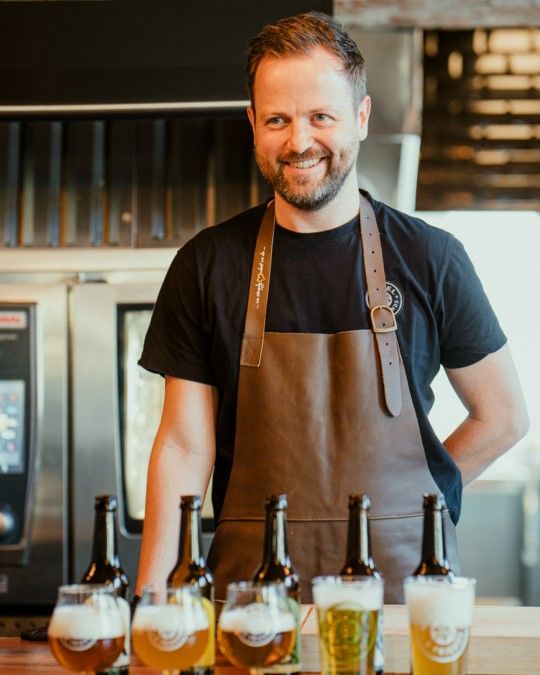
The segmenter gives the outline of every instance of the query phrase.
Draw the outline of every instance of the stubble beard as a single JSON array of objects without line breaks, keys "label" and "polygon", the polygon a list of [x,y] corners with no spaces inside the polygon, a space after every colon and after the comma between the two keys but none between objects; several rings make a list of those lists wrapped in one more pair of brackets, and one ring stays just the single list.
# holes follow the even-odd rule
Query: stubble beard
[{"label": "stubble beard", "polygon": [[255,159],[262,174],[280,196],[287,202],[298,209],[308,211],[316,211],[330,203],[338,194],[350,173],[355,166],[359,148],[359,141],[353,141],[336,155],[332,153],[326,155],[324,160],[327,164],[326,173],[320,182],[310,189],[310,177],[293,179],[285,176],[283,161],[304,161],[322,156],[310,149],[299,155],[288,154],[275,163],[270,161],[255,149]]}]

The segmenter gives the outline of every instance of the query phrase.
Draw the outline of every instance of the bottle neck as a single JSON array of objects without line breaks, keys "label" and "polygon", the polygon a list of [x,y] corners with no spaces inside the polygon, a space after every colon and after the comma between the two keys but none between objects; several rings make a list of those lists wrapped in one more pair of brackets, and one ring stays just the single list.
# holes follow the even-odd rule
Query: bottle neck
[{"label": "bottle neck", "polygon": [[366,566],[373,566],[371,552],[368,514],[367,510],[362,508],[358,505],[354,505],[350,511],[349,518],[347,548],[347,564],[352,565],[359,563]]},{"label": "bottle neck", "polygon": [[423,541],[422,556],[423,561],[427,563],[434,563],[445,567],[445,550],[443,528],[442,511],[437,508],[431,508],[426,510],[424,517]]},{"label": "bottle neck", "polygon": [[115,511],[97,511],[95,518],[94,538],[93,545],[93,561],[99,562],[115,566],[119,566],[117,547],[117,540],[115,522]]},{"label": "bottle neck", "polygon": [[273,564],[277,565],[290,566],[290,561],[288,551],[286,523],[286,514],[284,510],[274,510],[267,515],[265,531],[264,554],[264,564]]},{"label": "bottle neck", "polygon": [[181,526],[179,550],[179,559],[182,563],[193,564],[200,566],[204,566],[204,561],[202,543],[200,513],[200,509],[182,508]]}]

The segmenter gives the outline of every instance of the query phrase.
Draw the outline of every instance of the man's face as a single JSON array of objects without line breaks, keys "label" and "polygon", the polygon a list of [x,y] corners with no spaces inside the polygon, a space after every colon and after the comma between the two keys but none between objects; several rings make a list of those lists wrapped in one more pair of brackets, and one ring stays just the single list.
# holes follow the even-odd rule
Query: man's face
[{"label": "man's face", "polygon": [[315,48],[306,56],[280,58],[266,57],[261,61],[256,73],[254,88],[255,110],[248,108],[248,115],[254,132],[255,156],[261,172],[283,199],[297,208],[305,210],[316,210],[331,202],[339,192],[355,165],[360,141],[366,137],[370,106],[369,96],[362,101],[357,113],[354,108],[353,94],[347,76],[341,72],[339,60],[323,48]]}]

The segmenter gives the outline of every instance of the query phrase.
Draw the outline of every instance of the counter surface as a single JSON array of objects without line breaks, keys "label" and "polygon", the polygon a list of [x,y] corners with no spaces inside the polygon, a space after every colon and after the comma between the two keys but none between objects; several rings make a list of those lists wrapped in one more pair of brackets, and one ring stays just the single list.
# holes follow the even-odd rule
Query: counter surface
[{"label": "counter surface", "polygon": [[[540,675],[540,608],[488,606],[477,606],[472,630],[469,660],[469,675]],[[18,638],[0,638],[0,674],[25,675],[38,673],[67,673],[54,660],[47,643],[40,643],[23,641]],[[402,606],[385,606],[385,675],[399,675],[410,672],[409,663],[409,645],[406,608]],[[303,644],[303,666],[305,672],[318,672],[317,628],[316,613],[313,608],[305,606],[303,610],[302,640]],[[222,657],[217,658],[216,675],[246,675],[249,671],[233,667]],[[136,657],[132,656],[131,675],[149,674],[158,672],[142,665]]]}]

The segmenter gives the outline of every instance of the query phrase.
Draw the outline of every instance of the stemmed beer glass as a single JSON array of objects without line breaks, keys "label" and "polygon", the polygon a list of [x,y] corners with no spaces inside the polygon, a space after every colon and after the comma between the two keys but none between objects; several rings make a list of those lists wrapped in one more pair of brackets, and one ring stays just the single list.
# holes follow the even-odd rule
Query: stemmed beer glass
[{"label": "stemmed beer glass", "polygon": [[58,663],[68,670],[83,673],[92,673],[110,668],[124,648],[126,629],[114,590],[110,585],[84,585],[66,585],[59,588],[57,602],[48,627],[48,636],[50,647]]},{"label": "stemmed beer glass", "polygon": [[152,668],[161,669],[164,674],[173,672],[189,670],[202,655],[207,645],[212,627],[198,587],[190,584],[178,587],[160,590],[144,589],[132,621],[132,647],[144,664]]},{"label": "stemmed beer glass", "polygon": [[281,662],[291,654],[295,643],[296,628],[295,617],[290,607],[285,586],[279,583],[240,582],[229,584],[227,588],[227,598],[218,623],[218,640],[221,651],[234,665],[249,668],[251,673],[261,673],[267,667]]}]

